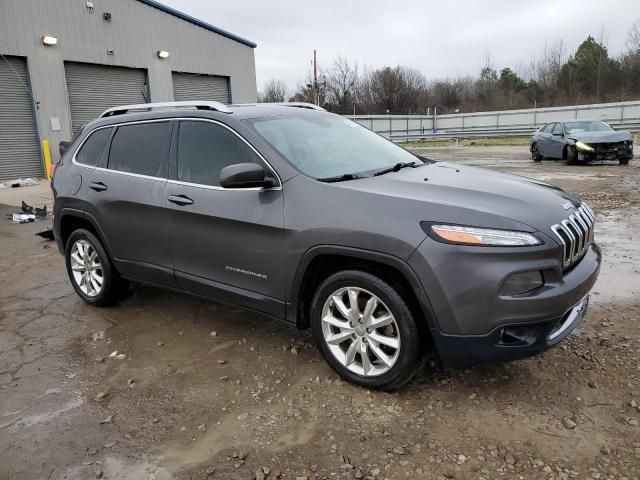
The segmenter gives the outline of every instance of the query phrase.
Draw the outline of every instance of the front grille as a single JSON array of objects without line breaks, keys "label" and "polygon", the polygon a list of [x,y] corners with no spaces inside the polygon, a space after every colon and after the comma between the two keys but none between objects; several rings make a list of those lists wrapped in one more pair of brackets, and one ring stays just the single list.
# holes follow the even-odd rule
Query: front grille
[{"label": "front grille", "polygon": [[580,207],[576,209],[575,213],[570,216],[558,224],[552,226],[551,230],[560,241],[563,246],[563,267],[566,268],[573,264],[583,256],[593,239],[595,216],[593,211],[586,203],[582,203]]}]

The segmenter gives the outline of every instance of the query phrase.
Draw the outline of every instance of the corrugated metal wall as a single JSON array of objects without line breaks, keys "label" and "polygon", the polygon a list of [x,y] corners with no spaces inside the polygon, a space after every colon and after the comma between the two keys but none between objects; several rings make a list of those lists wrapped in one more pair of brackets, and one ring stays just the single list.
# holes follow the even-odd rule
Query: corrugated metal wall
[{"label": "corrugated metal wall", "polygon": [[73,133],[83,124],[96,118],[106,109],[115,106],[129,104],[146,103],[148,96],[145,70],[71,62],[65,62],[65,74],[71,114]]},{"label": "corrugated metal wall", "polygon": [[[232,99],[237,102],[256,102],[256,86],[254,48],[170,14],[137,0],[94,0],[90,9],[84,0],[0,0],[0,54],[27,58],[30,80],[34,96],[40,103],[37,112],[37,122],[40,139],[50,141],[53,162],[59,158],[57,144],[62,140],[70,140],[72,133],[72,123],[65,73],[64,62],[76,62],[133,68],[146,70],[151,100],[155,102],[174,100],[172,71],[191,72],[231,78]],[[43,35],[52,35],[58,38],[57,46],[44,46],[40,40]],[[157,50],[167,50],[171,55],[166,59],[158,59]],[[110,13],[110,21],[104,20],[103,13]],[[251,35],[251,31],[240,31],[235,33]],[[51,127],[60,124],[60,129]]]},{"label": "corrugated metal wall", "polygon": [[180,72],[173,72],[172,76],[174,92],[174,98],[176,101],[201,100],[218,101],[226,104],[231,103],[229,88],[229,77],[192,74]]},{"label": "corrugated metal wall", "polygon": [[36,128],[25,58],[0,56],[0,180],[7,179],[15,179],[21,177],[37,177],[43,175],[43,167]]}]

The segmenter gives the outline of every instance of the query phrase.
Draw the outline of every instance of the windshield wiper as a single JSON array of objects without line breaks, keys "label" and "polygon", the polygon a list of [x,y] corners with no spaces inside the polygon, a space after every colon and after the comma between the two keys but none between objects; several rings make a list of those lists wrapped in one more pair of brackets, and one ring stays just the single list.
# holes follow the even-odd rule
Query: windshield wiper
[{"label": "windshield wiper", "polygon": [[362,177],[356,174],[350,173],[345,174],[331,177],[322,178],[319,178],[316,180],[327,183],[332,183],[362,178]]},{"label": "windshield wiper", "polygon": [[417,162],[408,162],[404,163],[398,163],[393,166],[386,169],[381,170],[375,173],[374,172],[374,176],[384,175],[385,174],[399,171],[400,169],[414,166]]}]

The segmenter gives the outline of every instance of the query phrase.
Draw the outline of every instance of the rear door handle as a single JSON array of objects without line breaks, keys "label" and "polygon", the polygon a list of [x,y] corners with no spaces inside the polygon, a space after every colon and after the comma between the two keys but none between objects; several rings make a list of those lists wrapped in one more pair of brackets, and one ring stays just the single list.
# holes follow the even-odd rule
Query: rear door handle
[{"label": "rear door handle", "polygon": [[182,206],[190,205],[194,204],[194,201],[185,195],[170,195],[167,200],[177,205]]},{"label": "rear door handle", "polygon": [[99,192],[107,190],[108,188],[104,183],[100,182],[93,182],[89,184],[89,188],[97,192]]}]

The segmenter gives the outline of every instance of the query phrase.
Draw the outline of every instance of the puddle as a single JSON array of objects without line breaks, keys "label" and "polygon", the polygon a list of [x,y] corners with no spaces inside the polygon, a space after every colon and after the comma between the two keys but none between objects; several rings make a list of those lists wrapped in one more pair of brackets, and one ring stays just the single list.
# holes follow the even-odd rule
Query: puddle
[{"label": "puddle", "polygon": [[640,295],[640,247],[638,243],[640,236],[640,222],[637,215],[633,215],[628,212],[609,211],[597,215],[595,236],[596,241],[603,251],[603,262],[600,275],[592,293],[591,302],[604,304],[623,300],[627,301],[636,298]]}]

